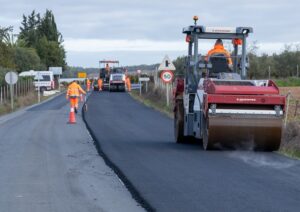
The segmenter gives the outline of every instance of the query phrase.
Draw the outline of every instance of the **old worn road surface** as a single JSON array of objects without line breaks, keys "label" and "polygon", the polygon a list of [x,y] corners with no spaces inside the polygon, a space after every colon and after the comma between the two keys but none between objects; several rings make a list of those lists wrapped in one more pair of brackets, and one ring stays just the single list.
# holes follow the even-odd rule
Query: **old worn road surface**
[{"label": "old worn road surface", "polygon": [[43,104],[24,111],[18,112],[8,116],[0,117],[0,212],[94,212],[109,211],[113,212],[118,211],[143,211],[133,199],[122,183],[112,170],[105,165],[103,160],[99,156],[93,143],[79,114],[77,117],[77,125],[67,125],[69,107],[63,95],[59,96]]},{"label": "old worn road surface", "polygon": [[102,150],[107,157],[125,177],[124,181],[131,183],[135,187],[131,190],[138,193],[155,211],[236,211],[240,212],[251,211],[300,211],[300,161],[289,159],[276,153],[261,153],[237,151],[203,151],[200,145],[185,145],[175,144],[173,140],[173,121],[162,114],[144,106],[134,100],[126,93],[104,93],[94,93],[89,100],[89,109],[86,115],[86,120],[94,137],[100,145]]}]

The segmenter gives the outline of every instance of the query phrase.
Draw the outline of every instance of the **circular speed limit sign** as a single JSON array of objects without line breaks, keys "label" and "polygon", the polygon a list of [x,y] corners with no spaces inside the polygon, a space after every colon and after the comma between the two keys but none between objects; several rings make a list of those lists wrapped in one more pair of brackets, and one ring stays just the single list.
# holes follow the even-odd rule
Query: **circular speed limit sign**
[{"label": "circular speed limit sign", "polygon": [[162,72],[160,76],[160,77],[165,83],[169,83],[172,82],[172,81],[174,77],[174,75],[172,71],[166,70]]}]

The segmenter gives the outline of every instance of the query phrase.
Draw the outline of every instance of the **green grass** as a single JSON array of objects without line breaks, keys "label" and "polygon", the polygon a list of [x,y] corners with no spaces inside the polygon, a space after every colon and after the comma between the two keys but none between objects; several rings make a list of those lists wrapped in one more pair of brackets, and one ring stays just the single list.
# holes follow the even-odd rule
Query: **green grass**
[{"label": "green grass", "polygon": [[173,107],[171,106],[168,107],[166,104],[166,102],[162,100],[154,101],[150,99],[146,98],[142,95],[141,97],[139,94],[140,93],[136,91],[132,91],[130,94],[133,98],[147,106],[152,108],[163,113],[167,115],[168,117],[173,118]]},{"label": "green grass", "polygon": [[277,85],[277,86],[282,87],[291,87],[300,86],[300,78],[292,77],[288,77],[290,78],[282,79],[276,79],[275,81]]},{"label": "green grass", "polygon": [[300,159],[300,151],[298,150],[291,149],[287,149],[283,148],[284,149],[281,149],[278,151],[279,153],[291,158],[296,159]]}]

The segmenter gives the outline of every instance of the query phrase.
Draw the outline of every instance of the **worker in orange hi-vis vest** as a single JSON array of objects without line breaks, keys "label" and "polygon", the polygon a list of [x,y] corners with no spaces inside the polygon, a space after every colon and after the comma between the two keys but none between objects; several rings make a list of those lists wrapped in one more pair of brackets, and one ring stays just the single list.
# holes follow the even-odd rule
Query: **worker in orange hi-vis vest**
[{"label": "worker in orange hi-vis vest", "polygon": [[87,81],[87,90],[89,93],[91,85],[91,82],[88,78]]},{"label": "worker in orange hi-vis vest", "polygon": [[130,93],[131,89],[131,84],[130,77],[128,76],[126,76],[126,83],[127,89]]},{"label": "worker in orange hi-vis vest", "polygon": [[230,68],[231,66],[232,68],[232,61],[230,53],[224,48],[223,43],[221,39],[217,39],[217,41],[216,41],[213,49],[212,49],[208,52],[206,57],[205,60],[208,61],[209,57],[213,56],[214,55],[221,54],[225,56],[227,60],[227,62]]},{"label": "worker in orange hi-vis vest", "polygon": [[81,92],[82,94],[86,94],[86,93],[76,81],[74,81],[70,83],[67,90],[66,97],[67,100],[70,100],[70,106],[75,109],[75,113],[77,113],[78,109],[78,97],[79,99]]},{"label": "worker in orange hi-vis vest", "polygon": [[98,82],[98,90],[101,91],[102,91],[103,83],[103,81],[100,77],[97,82]]}]

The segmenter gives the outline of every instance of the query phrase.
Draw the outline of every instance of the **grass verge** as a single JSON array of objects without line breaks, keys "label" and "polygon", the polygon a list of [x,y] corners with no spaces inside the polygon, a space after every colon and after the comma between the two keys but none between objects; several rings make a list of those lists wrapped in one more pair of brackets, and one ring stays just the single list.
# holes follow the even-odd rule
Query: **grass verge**
[{"label": "grass verge", "polygon": [[288,77],[290,78],[280,79],[276,79],[275,81],[277,85],[277,86],[282,87],[289,87],[300,86],[300,78],[294,77]]},{"label": "grass verge", "polygon": [[[17,97],[14,101],[14,109],[12,112],[11,108],[11,104],[10,101],[0,104],[0,116],[3,115],[13,112],[25,107],[38,103],[38,99],[37,92],[31,91],[33,92],[30,92],[26,95]],[[41,96],[41,102],[46,100],[53,96]]]},{"label": "grass verge", "polygon": [[169,108],[166,104],[166,100],[162,98],[158,97],[155,100],[155,95],[152,94],[152,95],[148,93],[149,94],[143,94],[140,96],[138,91],[133,90],[133,91],[130,92],[130,94],[133,98],[147,106],[156,110],[166,115],[171,118],[173,118],[173,104],[170,104]]}]

